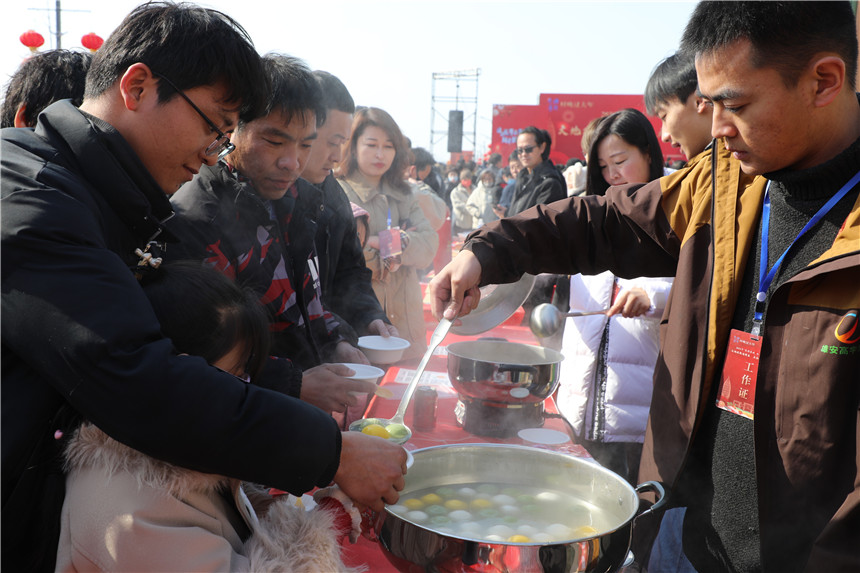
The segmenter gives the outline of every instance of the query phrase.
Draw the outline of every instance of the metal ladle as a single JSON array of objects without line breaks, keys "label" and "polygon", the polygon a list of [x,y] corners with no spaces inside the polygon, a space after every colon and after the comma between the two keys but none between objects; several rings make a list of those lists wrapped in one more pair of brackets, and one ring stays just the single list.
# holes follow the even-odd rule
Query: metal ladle
[{"label": "metal ladle", "polygon": [[580,311],[563,313],[556,307],[549,303],[543,303],[534,307],[530,319],[530,328],[535,335],[540,338],[545,338],[551,336],[557,332],[563,324],[563,320],[568,317],[577,317],[601,314],[605,314],[609,309],[604,309],[596,311]]},{"label": "metal ladle", "polygon": [[454,323],[449,319],[442,318],[433,333],[428,347],[412,379],[405,390],[395,414],[391,419],[377,418],[357,420],[350,425],[350,430],[359,430],[371,421],[389,427],[396,424],[407,431],[401,435],[393,436],[389,439],[400,444],[404,443],[412,437],[412,431],[404,422],[405,413],[422,375],[437,346],[442,342]]}]

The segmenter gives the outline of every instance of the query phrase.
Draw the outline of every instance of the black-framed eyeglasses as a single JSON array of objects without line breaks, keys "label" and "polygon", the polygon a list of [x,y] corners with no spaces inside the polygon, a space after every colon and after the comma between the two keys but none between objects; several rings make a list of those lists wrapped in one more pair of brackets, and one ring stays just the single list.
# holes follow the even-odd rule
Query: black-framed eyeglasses
[{"label": "black-framed eyeglasses", "polygon": [[204,153],[208,156],[217,156],[219,160],[235,150],[235,146],[230,140],[228,134],[223,133],[193,101],[169,79],[161,74],[154,73],[152,74],[163,80],[178,94],[203,118],[208,125],[218,136],[214,142],[207,146]]},{"label": "black-framed eyeglasses", "polygon": [[517,148],[516,151],[518,155],[524,155],[532,153],[537,146],[535,145],[529,145],[531,146],[520,147],[522,148]]}]

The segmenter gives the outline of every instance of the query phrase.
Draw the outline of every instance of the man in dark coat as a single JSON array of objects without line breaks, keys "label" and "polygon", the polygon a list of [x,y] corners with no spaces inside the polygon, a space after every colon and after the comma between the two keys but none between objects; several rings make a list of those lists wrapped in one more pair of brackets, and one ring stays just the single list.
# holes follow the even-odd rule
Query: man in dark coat
[{"label": "man in dark coat", "polygon": [[320,87],[325,120],[317,129],[317,136],[297,185],[300,203],[310,205],[309,209],[317,212],[316,246],[320,262],[320,278],[325,305],[359,334],[398,335],[396,328],[389,322],[371,286],[371,272],[366,266],[350,202],[332,173],[333,167],[341,161],[342,145],[349,137],[355,105],[347,89],[338,78],[325,71],[314,71],[314,75]]},{"label": "man in dark coat", "polygon": [[512,201],[506,215],[510,217],[539,204],[547,204],[562,199],[566,197],[566,184],[562,176],[549,159],[552,141],[549,133],[545,130],[530,126],[523,129],[517,137],[517,153],[522,164],[522,168],[517,177],[517,183]]},{"label": "man in dark coat", "polygon": [[342,411],[344,404],[355,401],[346,380],[330,367],[318,368],[324,362],[368,362],[355,345],[355,337],[344,331],[325,305],[321,292],[320,265],[315,244],[319,209],[301,200],[296,183],[317,136],[317,121],[325,118],[316,80],[302,60],[272,53],[263,59],[270,87],[266,115],[248,122],[241,121],[233,138],[237,151],[216,165],[204,167],[198,175],[173,195],[171,202],[178,216],[171,228],[181,237],[177,257],[197,260],[216,268],[257,293],[272,318],[272,354],[290,359],[306,371],[301,397],[310,399],[310,384],[323,384],[312,403],[330,411]]},{"label": "man in dark coat", "polygon": [[330,416],[292,396],[300,380],[284,361],[272,361],[265,388],[251,386],[196,357],[176,355],[134,276],[157,264],[165,242],[164,222],[173,215],[166,196],[231,149],[228,135],[241,117],[251,119],[259,113],[265,80],[257,52],[241,27],[224,14],[190,5],[155,2],[139,6],[120,25],[94,57],[81,110],[65,101],[53,104],[40,115],[36,128],[2,130],[2,224],[0,230],[2,245],[2,569],[10,571],[53,570],[64,482],[57,460],[72,417],[85,417],[120,442],[163,460],[192,469],[244,479],[298,493],[335,481],[355,500],[382,509],[384,502],[396,502],[406,458],[402,447],[358,433],[341,433]]}]

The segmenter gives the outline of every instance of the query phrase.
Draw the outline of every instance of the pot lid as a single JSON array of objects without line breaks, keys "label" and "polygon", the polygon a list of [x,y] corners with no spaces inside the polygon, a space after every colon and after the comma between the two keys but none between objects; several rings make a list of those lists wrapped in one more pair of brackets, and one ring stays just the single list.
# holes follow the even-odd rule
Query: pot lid
[{"label": "pot lid", "polygon": [[498,326],[512,316],[528,297],[533,287],[536,276],[525,273],[517,282],[495,285],[486,285],[480,288],[481,294],[481,299],[477,307],[469,314],[459,318],[462,324],[453,326],[451,330],[458,335],[474,335],[488,331]]}]

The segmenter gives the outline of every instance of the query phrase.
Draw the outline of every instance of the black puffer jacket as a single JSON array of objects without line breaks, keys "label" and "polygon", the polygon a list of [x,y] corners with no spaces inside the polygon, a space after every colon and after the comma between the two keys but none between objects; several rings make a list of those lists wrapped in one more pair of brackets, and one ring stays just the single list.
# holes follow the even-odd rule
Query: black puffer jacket
[{"label": "black puffer jacket", "polygon": [[546,204],[566,198],[566,184],[563,177],[550,161],[546,160],[540,164],[530,173],[525,169],[521,170],[517,178],[517,182],[512,201],[506,215],[512,216],[539,204]]},{"label": "black puffer jacket", "polygon": [[319,187],[302,179],[298,179],[299,204],[307,205],[308,211],[317,211],[316,245],[320,263],[320,272],[324,306],[348,323],[360,335],[367,334],[366,326],[376,318],[390,323],[371,286],[372,272],[366,265],[362,247],[358,238],[355,220],[349,200],[337,180],[330,174]]},{"label": "black puffer jacket", "polygon": [[[249,480],[297,493],[330,483],[337,469],[341,445],[338,427],[328,414],[281,392],[296,391],[296,371],[289,378],[282,361],[272,361],[279,392],[250,386],[209,366],[200,358],[176,355],[169,340],[162,337],[159,324],[129,267],[138,261],[133,249],[145,246],[171,212],[168,200],[125,141],[110,125],[77,111],[69,102],[58,102],[41,114],[36,128],[2,130],[2,233],[2,444],[2,554],[4,571],[53,569],[63,479],[48,475],[57,458],[56,417],[65,403],[122,443],[175,465]],[[54,497],[54,505],[40,516],[40,502]],[[47,556],[40,565],[19,560]]]}]

